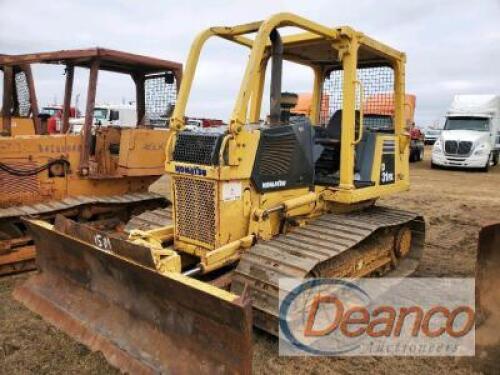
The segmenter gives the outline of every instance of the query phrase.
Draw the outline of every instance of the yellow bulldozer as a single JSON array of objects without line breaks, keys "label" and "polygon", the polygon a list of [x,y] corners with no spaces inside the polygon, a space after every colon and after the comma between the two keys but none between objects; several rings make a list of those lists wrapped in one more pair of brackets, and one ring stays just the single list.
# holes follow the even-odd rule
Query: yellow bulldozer
[{"label": "yellow bulldozer", "polygon": [[[97,221],[154,208],[165,207],[168,203],[164,197],[148,192],[149,186],[164,173],[164,148],[170,132],[152,128],[151,123],[175,103],[176,92],[182,75],[182,64],[103,48],[79,49],[11,56],[0,56],[0,65],[3,77],[3,91],[0,145],[0,275],[34,269],[34,245],[21,218],[27,215],[53,221],[56,214],[62,214],[79,221]],[[135,84],[137,122],[118,126],[98,126],[94,112],[99,72],[114,73],[129,76]],[[39,110],[32,68],[41,64],[64,67],[65,80],[64,102],[58,119],[49,116]],[[80,72],[89,71],[85,115],[81,131],[76,134],[70,121],[70,114],[76,114],[71,104],[76,70]],[[57,130],[49,125],[50,120],[58,123]]]},{"label": "yellow bulldozer", "polygon": [[[129,373],[251,373],[252,324],[276,336],[278,330],[279,278],[405,276],[415,272],[422,254],[426,227],[421,215],[375,204],[380,197],[409,189],[409,137],[405,130],[405,54],[348,27],[330,28],[289,13],[279,13],[263,21],[228,27],[213,27],[199,34],[191,47],[170,125],[172,135],[167,143],[165,169],[170,178],[172,209],[163,211],[165,219],[147,227],[131,228],[128,236],[111,225],[92,225],[57,216],[54,224],[38,219],[26,220],[37,247],[38,273],[16,289],[15,298],[79,341],[104,354],[110,363]],[[250,55],[227,127],[195,132],[185,130],[185,112],[202,48],[207,40],[216,36],[249,49]],[[311,68],[312,108],[308,116],[283,122],[282,105],[283,60]],[[368,130],[364,126],[363,99],[381,93],[393,98],[394,126],[391,131]],[[268,65],[270,70],[270,112],[266,124],[260,120]],[[300,32],[281,36],[280,30],[292,27]]]}]

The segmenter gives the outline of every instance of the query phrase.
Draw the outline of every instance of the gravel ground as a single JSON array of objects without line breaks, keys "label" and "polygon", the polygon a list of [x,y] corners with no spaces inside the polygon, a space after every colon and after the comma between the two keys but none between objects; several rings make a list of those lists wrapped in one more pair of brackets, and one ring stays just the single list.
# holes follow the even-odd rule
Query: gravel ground
[{"label": "gravel ground", "polygon": [[[383,199],[384,204],[420,212],[425,216],[429,224],[425,251],[421,266],[417,272],[417,276],[454,277],[474,275],[477,238],[480,227],[486,223],[500,220],[500,167],[494,168],[488,174],[471,171],[430,170],[430,162],[426,161],[411,165],[412,190],[398,196]],[[55,329],[12,299],[10,295],[16,283],[22,282],[28,275],[0,278],[0,374],[56,374],[81,373],[88,374],[119,373],[107,364],[101,353],[93,353],[61,332]],[[385,373],[390,374],[471,373],[500,374],[500,342],[488,347],[480,346],[475,358],[456,359],[452,358],[384,358],[377,357],[349,358],[282,358],[277,355],[277,339],[256,330],[254,352],[254,372],[258,374],[279,373],[300,374],[304,373],[319,374],[366,374]],[[163,191],[166,183],[156,184],[155,190]]]}]

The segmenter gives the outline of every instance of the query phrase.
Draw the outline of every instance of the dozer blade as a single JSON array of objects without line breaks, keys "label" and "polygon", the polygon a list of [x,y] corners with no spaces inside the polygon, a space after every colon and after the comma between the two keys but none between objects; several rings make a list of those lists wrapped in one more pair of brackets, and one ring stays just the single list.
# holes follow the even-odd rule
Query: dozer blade
[{"label": "dozer blade", "polygon": [[500,329],[500,223],[483,227],[480,232],[478,247],[476,270],[476,304],[481,316],[487,319],[491,319],[496,321],[496,326]]},{"label": "dozer blade", "polygon": [[[169,373],[176,374],[218,374],[233,373],[250,374],[252,357],[252,326],[251,303],[246,299],[178,274],[165,276],[145,266],[149,260],[142,253],[133,261],[112,252],[121,243],[114,239],[108,242],[105,235],[85,226],[60,217],[54,227],[42,221],[26,221],[37,247],[37,266],[40,271],[14,290],[14,297],[43,318],[93,350],[102,352],[109,363],[128,373],[137,374]],[[100,235],[96,243],[104,241],[110,251],[106,251],[85,240]],[[128,245],[116,252],[122,254],[132,251]]]}]

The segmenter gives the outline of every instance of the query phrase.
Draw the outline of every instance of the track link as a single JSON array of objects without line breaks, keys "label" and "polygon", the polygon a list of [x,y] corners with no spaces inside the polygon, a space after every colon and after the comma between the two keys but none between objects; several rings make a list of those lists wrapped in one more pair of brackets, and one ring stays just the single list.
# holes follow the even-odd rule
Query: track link
[{"label": "track link", "polygon": [[172,224],[172,207],[170,206],[166,208],[162,208],[145,212],[130,219],[125,227],[125,232],[129,233],[133,230],[141,230],[145,231],[155,229]]},{"label": "track link", "polygon": [[[29,205],[0,208],[0,231],[4,237],[13,234],[11,238],[0,240],[0,276],[28,271],[36,269],[35,258],[35,250],[32,240],[21,223],[23,217],[34,217],[51,221],[58,213],[67,216],[74,216],[86,209],[99,208],[99,213],[105,214],[108,208],[110,213],[115,209],[125,207],[131,210],[137,209],[141,210],[142,206],[158,207],[165,206],[168,202],[165,197],[154,193],[131,193],[122,195],[104,196],[80,196],[70,197],[57,201],[51,201]],[[153,229],[155,223],[158,227],[171,220],[171,210],[167,208],[148,211],[136,216],[128,222],[142,230]],[[2,228],[7,228],[7,231],[2,232]],[[148,223],[152,227],[148,229]]]},{"label": "track link", "polygon": [[[254,315],[254,325],[274,335],[278,333],[279,278],[334,277],[358,277],[389,270],[385,275],[397,277],[406,277],[415,271],[422,255],[425,237],[425,223],[422,217],[413,213],[379,206],[375,206],[365,210],[346,214],[326,214],[310,221],[305,226],[293,228],[288,232],[268,241],[261,241],[244,253],[234,273],[230,291],[240,295],[246,287],[253,301]],[[406,225],[412,232],[411,249],[407,256],[396,261],[393,252],[394,237],[387,236]],[[387,238],[391,238],[390,250],[384,249],[383,244],[387,244]],[[384,256],[376,255],[377,248],[383,250]],[[354,268],[343,265],[355,264]]]}]

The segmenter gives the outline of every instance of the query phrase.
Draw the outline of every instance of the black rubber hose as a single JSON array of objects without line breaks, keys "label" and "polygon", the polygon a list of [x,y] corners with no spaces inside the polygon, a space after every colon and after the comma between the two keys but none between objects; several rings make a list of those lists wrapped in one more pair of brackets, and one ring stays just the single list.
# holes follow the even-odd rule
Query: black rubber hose
[{"label": "black rubber hose", "polygon": [[45,164],[32,169],[18,169],[8,165],[0,162],[0,169],[10,174],[17,176],[32,176],[37,174],[49,168],[53,165],[58,164],[62,164],[69,168],[70,164],[69,161],[65,159],[56,159],[49,162]]}]

